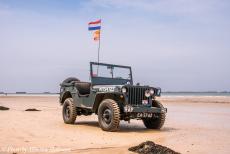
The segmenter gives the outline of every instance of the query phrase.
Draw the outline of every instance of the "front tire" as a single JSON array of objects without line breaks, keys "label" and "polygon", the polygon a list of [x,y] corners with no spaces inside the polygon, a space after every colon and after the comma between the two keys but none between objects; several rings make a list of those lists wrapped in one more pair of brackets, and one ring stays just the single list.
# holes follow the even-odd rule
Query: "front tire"
[{"label": "front tire", "polygon": [[[164,113],[160,113],[157,118],[153,117],[154,118],[145,118],[144,117],[143,122],[146,127],[146,128],[151,129],[158,129],[162,128],[163,124],[164,125],[166,114]],[[155,100],[153,102],[153,106],[156,107],[160,108],[164,108],[163,106],[159,101]]]},{"label": "front tire", "polygon": [[76,119],[76,115],[77,117],[76,112],[76,105],[74,103],[72,98],[69,98],[65,99],[63,106],[62,115],[63,115],[63,119],[66,124],[74,124],[74,123]]},{"label": "front tire", "polygon": [[104,99],[99,106],[98,113],[98,121],[100,126],[102,130],[107,131],[116,131],[118,129],[120,120],[120,110],[118,105],[117,102],[111,99]]}]

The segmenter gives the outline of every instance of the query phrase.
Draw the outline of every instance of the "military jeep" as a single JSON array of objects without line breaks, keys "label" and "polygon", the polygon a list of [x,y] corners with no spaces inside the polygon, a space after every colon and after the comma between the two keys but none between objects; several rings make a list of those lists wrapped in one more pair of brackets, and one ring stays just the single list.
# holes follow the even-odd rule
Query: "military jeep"
[{"label": "military jeep", "polygon": [[133,86],[133,80],[131,67],[125,66],[101,63],[94,62],[90,62],[90,72],[91,82],[83,82],[78,79],[74,77],[70,77],[63,81],[60,85],[60,98],[59,103],[63,106],[62,113],[63,119],[66,124],[73,124],[75,121],[77,116],[83,115],[87,116],[94,113],[98,115],[98,121],[100,126],[102,130],[107,131],[115,131],[118,129],[120,120],[124,120],[130,122],[130,119],[137,119],[142,120],[146,128],[153,129],[159,129],[163,126],[165,119],[165,115],[167,111],[160,102],[154,98],[161,96],[161,90],[162,89],[148,86],[143,86],[139,84]]}]

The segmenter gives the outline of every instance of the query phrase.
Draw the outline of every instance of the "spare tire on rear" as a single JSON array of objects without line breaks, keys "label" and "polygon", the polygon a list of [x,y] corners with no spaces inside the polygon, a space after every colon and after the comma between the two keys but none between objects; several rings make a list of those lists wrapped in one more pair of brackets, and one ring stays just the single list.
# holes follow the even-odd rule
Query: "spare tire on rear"
[{"label": "spare tire on rear", "polygon": [[75,81],[79,82],[80,80],[78,78],[74,77],[70,77],[66,79],[61,83],[70,83],[74,81]]}]

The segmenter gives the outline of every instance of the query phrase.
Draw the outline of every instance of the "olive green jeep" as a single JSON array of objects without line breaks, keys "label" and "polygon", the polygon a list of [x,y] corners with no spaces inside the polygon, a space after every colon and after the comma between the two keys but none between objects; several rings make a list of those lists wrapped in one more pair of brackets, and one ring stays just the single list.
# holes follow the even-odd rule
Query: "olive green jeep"
[{"label": "olive green jeep", "polygon": [[149,86],[133,85],[133,80],[131,67],[125,66],[101,63],[94,62],[90,62],[90,72],[91,82],[83,82],[78,79],[74,77],[68,78],[61,83],[60,94],[60,98],[59,102],[63,107],[62,113],[64,122],[68,124],[73,124],[75,121],[77,116],[84,115],[86,116],[95,113],[98,117],[98,121],[100,126],[102,130],[107,131],[115,131],[119,128],[119,123],[121,120],[130,121],[130,119],[137,119],[142,120],[146,128],[153,129],[159,129],[163,126],[165,119],[165,115],[167,111],[160,102],[154,98],[161,96],[161,89]]}]

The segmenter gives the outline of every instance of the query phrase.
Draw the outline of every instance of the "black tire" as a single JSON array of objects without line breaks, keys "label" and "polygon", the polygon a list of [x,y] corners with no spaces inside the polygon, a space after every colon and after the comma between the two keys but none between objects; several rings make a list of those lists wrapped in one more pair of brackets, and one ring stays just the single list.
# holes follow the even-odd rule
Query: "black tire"
[{"label": "black tire", "polygon": [[[158,129],[162,128],[163,124],[164,125],[166,114],[164,113],[160,113],[158,116],[158,118],[145,118],[144,117],[143,122],[146,127],[146,128],[151,129]],[[155,107],[164,108],[163,106],[159,101],[155,100],[153,102],[153,106]]]},{"label": "black tire", "polygon": [[77,114],[76,111],[76,105],[74,103],[72,98],[69,98],[65,99],[63,106],[62,113],[64,122],[67,124],[74,124],[74,123],[76,119]]},{"label": "black tire", "polygon": [[104,99],[99,106],[98,113],[98,121],[100,126],[102,130],[107,131],[116,131],[118,129],[120,120],[120,110],[118,105],[115,100],[109,99]]},{"label": "black tire", "polygon": [[81,81],[77,78],[73,77],[70,77],[66,79],[61,83],[70,83],[74,81],[80,82],[78,81]]}]

